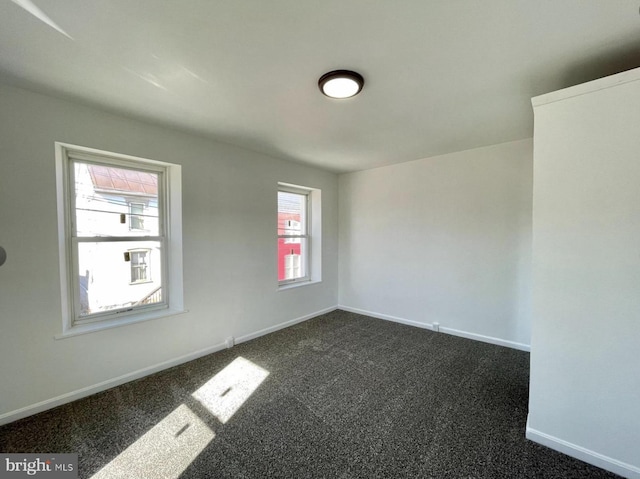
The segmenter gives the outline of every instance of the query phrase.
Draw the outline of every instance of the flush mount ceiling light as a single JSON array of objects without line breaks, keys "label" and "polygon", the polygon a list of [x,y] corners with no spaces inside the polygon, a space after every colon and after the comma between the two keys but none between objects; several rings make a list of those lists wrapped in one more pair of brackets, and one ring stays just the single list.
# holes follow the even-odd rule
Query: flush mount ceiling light
[{"label": "flush mount ceiling light", "polygon": [[332,98],[343,99],[352,97],[356,95],[361,91],[364,84],[364,80],[362,76],[356,72],[345,70],[336,70],[325,74],[318,80],[318,85],[323,94]]}]

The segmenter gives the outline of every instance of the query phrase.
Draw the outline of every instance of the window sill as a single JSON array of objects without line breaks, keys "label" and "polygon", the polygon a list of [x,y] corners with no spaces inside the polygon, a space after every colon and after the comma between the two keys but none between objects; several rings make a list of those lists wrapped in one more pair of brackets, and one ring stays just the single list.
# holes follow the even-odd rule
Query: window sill
[{"label": "window sill", "polygon": [[125,318],[117,319],[111,319],[97,322],[78,325],[70,328],[58,335],[53,336],[56,340],[65,339],[71,337],[77,336],[128,325],[181,314],[188,312],[187,310],[163,309],[146,312]]},{"label": "window sill", "polygon": [[308,280],[310,281],[305,281],[288,283],[280,285],[278,285],[278,291],[281,291],[310,285],[317,284],[322,282],[322,280]]}]

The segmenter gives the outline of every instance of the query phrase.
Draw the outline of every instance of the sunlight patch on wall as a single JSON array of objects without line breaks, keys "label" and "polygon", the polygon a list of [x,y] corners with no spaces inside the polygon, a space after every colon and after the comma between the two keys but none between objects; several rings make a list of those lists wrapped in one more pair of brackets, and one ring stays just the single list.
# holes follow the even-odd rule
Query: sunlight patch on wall
[{"label": "sunlight patch on wall", "polygon": [[182,404],[94,475],[91,479],[104,479],[118,477],[152,477],[177,479],[191,463],[214,438],[216,434],[187,406]]},{"label": "sunlight patch on wall", "polygon": [[269,372],[243,357],[238,357],[195,392],[191,395],[196,399],[224,424],[228,421],[268,376]]},{"label": "sunlight patch on wall", "polygon": [[19,6],[42,22],[64,35],[70,39],[73,40],[71,36],[59,26],[47,15],[37,6],[30,0],[12,0],[12,2]]}]

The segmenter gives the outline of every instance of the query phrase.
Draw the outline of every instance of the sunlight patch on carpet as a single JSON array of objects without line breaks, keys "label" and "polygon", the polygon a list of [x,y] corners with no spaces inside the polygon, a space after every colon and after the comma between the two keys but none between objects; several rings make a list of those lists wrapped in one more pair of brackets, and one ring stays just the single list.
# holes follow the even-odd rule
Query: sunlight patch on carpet
[{"label": "sunlight patch on carpet", "polygon": [[191,395],[196,399],[210,412],[223,423],[227,422],[238,410],[268,376],[270,372],[242,357],[238,357]]},{"label": "sunlight patch on carpet", "polygon": [[94,475],[90,479],[123,478],[154,478],[177,479],[210,442],[215,437],[215,433],[187,406],[182,404]]}]

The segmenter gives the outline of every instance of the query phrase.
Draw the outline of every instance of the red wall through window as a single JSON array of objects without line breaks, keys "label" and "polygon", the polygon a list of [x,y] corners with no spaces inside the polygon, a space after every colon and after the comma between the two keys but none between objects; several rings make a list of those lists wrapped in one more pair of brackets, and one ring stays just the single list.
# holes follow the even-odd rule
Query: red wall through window
[{"label": "red wall through window", "polygon": [[[286,239],[282,238],[278,238],[278,280],[285,280],[285,256],[292,254],[301,254],[301,247],[300,243],[286,243]],[[284,213],[278,213],[278,231],[284,231],[285,229],[286,222],[290,220],[300,222],[300,214]]]}]

